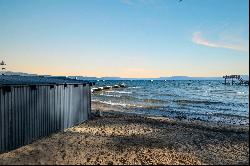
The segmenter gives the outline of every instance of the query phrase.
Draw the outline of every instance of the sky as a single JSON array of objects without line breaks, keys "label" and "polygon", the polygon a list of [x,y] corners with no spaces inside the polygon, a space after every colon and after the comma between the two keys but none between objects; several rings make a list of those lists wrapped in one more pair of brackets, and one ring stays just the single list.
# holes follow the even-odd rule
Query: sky
[{"label": "sky", "polygon": [[152,78],[170,76],[222,76],[228,74],[249,74],[249,0],[124,0],[0,0],[0,59],[5,61],[7,70],[18,72],[55,75],[93,76],[100,77],[106,76],[115,77],[146,78]]}]

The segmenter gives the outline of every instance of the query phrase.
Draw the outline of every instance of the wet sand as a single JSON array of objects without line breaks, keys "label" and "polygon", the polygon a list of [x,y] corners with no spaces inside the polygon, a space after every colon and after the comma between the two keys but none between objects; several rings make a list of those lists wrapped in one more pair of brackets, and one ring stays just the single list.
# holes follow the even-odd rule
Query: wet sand
[{"label": "wet sand", "polygon": [[[90,120],[79,125],[58,133],[34,142],[31,144],[12,151],[7,153],[0,154],[0,165],[13,164],[110,164],[197,164],[249,164],[249,126],[242,126],[215,124],[199,121],[178,120],[158,117],[145,117],[137,115],[116,112],[123,108],[106,105],[96,102],[92,102],[93,116]],[[95,110],[101,110],[103,116],[98,116]]]}]

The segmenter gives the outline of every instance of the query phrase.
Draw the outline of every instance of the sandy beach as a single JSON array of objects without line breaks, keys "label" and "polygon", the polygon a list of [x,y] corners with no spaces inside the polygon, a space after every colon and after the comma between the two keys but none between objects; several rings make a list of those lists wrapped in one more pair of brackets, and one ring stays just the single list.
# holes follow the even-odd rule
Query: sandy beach
[{"label": "sandy beach", "polygon": [[[120,113],[116,111],[123,108],[114,107],[96,102],[92,102],[93,116],[90,120],[61,132],[53,134],[46,138],[36,141],[31,144],[12,151],[7,153],[0,154],[0,165],[13,164],[106,164],[110,165],[115,164],[191,164],[249,164],[249,126],[224,125],[220,124],[212,124],[207,122],[182,120],[157,117],[145,117],[137,115]],[[97,116],[96,110],[101,110],[103,116]]]}]

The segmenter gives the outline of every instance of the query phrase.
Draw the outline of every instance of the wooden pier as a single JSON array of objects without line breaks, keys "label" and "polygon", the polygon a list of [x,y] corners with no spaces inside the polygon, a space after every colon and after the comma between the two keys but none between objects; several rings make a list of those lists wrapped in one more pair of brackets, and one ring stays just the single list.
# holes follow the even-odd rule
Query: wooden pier
[{"label": "wooden pier", "polygon": [[[249,80],[245,81],[247,80],[243,80],[243,78],[239,75],[225,75],[227,76],[223,76],[223,77],[225,80],[223,84],[227,85],[231,85],[229,84],[234,85],[234,84],[237,85],[249,85]],[[230,79],[229,80],[229,81],[226,80]],[[237,80],[239,81],[234,81]]]}]

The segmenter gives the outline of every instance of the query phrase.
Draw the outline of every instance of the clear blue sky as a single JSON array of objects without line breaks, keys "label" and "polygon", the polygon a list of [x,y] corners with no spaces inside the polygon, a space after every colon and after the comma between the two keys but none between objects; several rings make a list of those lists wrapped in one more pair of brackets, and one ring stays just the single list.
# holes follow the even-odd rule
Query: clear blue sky
[{"label": "clear blue sky", "polygon": [[153,77],[179,75],[198,76],[220,76],[226,74],[248,74],[249,64],[249,0],[184,0],[180,2],[176,0],[0,0],[0,58],[6,61],[8,70],[42,74],[63,75],[104,76],[139,77]]}]

